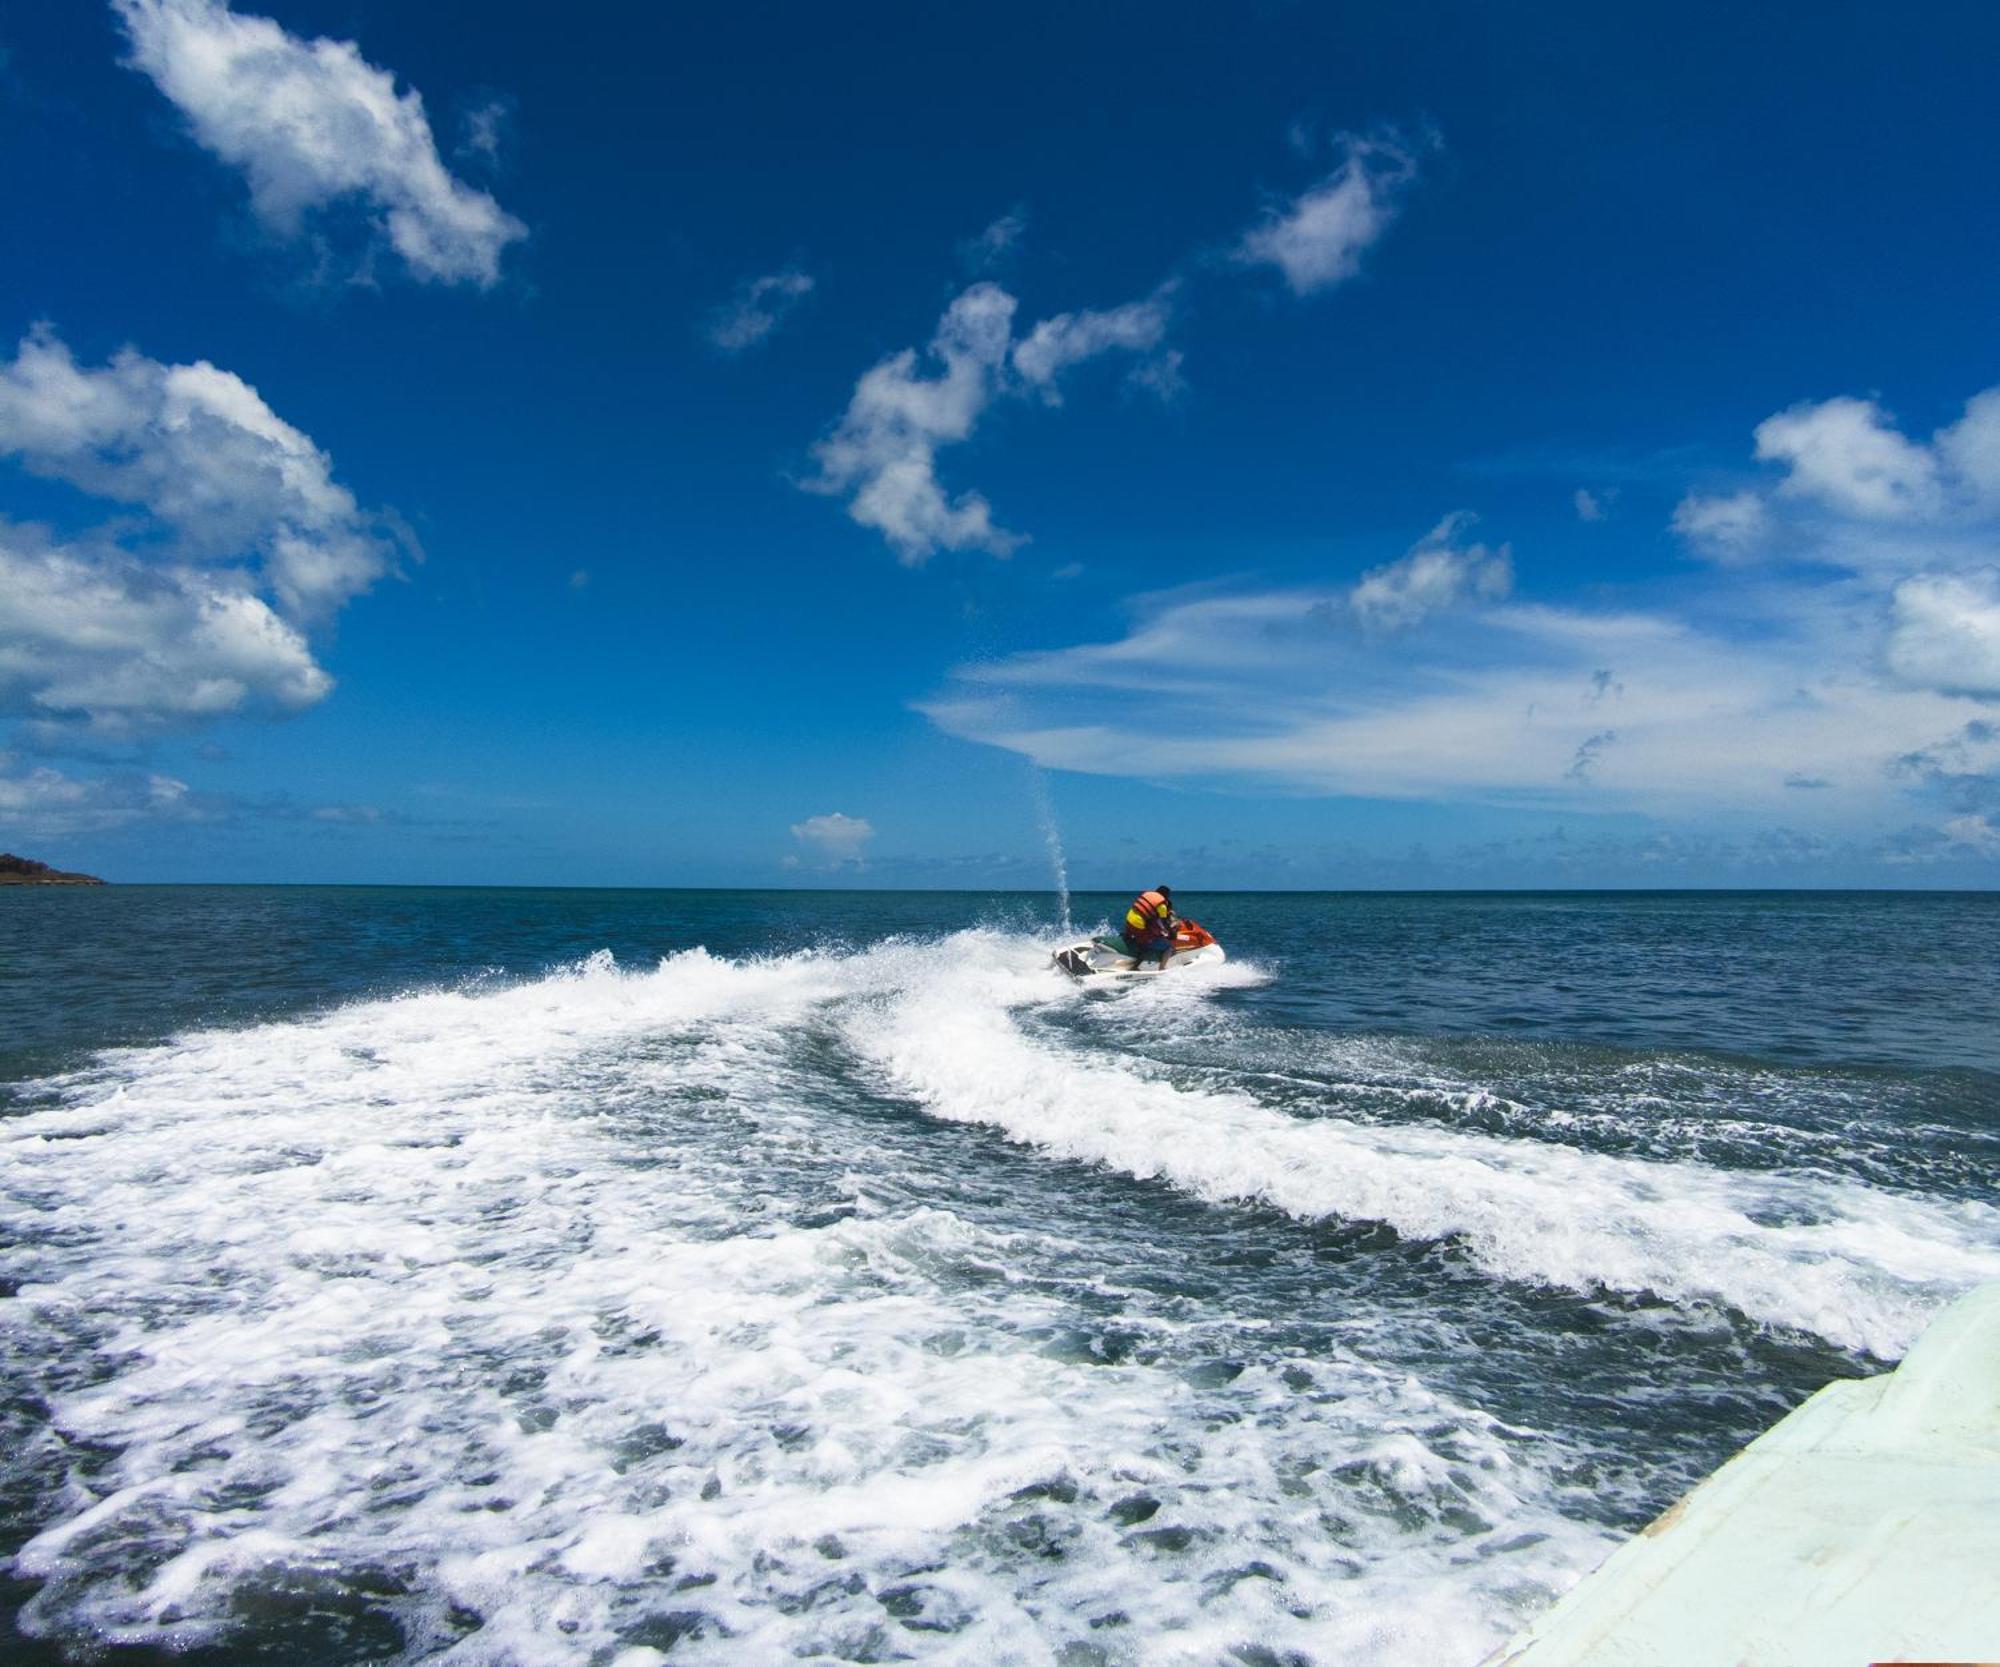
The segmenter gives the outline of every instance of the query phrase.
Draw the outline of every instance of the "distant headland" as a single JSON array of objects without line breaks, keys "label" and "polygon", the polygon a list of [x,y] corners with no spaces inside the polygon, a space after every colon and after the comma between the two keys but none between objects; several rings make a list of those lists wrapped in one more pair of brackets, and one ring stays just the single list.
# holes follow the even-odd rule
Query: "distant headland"
[{"label": "distant headland", "polygon": [[55,870],[44,863],[0,851],[0,885],[38,885],[91,886],[107,884],[104,880],[85,874]]}]

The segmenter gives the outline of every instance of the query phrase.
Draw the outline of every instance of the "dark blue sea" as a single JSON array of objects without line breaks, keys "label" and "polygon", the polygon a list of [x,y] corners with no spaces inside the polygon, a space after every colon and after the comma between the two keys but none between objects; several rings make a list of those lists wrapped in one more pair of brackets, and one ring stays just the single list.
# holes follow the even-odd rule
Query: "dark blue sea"
[{"label": "dark blue sea", "polygon": [[[1229,895],[1178,899],[1229,948],[1229,962],[1118,990],[1078,988],[1048,965],[1062,934],[1054,899],[1031,895],[121,887],[0,892],[0,1619],[6,1662],[407,1663],[603,1667],[790,1662],[1469,1666],[1714,1465],[1830,1379],[1885,1370],[1943,1304],[2000,1268],[2000,896],[1867,894]],[[1074,900],[1079,927],[1108,921],[1123,897]]]}]

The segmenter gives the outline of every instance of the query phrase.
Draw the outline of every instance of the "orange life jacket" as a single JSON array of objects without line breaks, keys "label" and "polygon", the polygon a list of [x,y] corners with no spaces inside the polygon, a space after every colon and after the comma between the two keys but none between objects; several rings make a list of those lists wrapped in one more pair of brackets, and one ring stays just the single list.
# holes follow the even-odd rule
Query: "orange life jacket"
[{"label": "orange life jacket", "polygon": [[1159,892],[1149,890],[1139,895],[1127,912],[1126,925],[1129,931],[1140,936],[1155,935],[1163,931],[1172,911],[1170,901]]}]

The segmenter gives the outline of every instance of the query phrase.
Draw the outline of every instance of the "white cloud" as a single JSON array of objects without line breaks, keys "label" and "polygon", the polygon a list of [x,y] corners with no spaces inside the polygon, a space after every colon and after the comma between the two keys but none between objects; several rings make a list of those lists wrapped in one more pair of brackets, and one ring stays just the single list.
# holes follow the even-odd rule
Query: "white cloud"
[{"label": "white cloud", "polygon": [[1617,496],[1616,489],[1605,489],[1595,492],[1585,488],[1579,488],[1574,492],[1573,503],[1578,519],[1587,523],[1598,523],[1607,519],[1611,505]]},{"label": "white cloud", "polygon": [[239,713],[296,711],[324,698],[333,681],[315,659],[305,633],[390,569],[397,543],[334,477],[330,460],[304,433],[279,418],[248,383],[205,362],[169,367],[127,348],[101,369],[82,367],[48,329],[37,329],[0,368],[0,454],[94,496],[142,508],[146,517],[65,541],[0,522],[0,714],[117,737]]},{"label": "white cloud", "polygon": [[1384,631],[1409,628],[1435,613],[1471,600],[1497,600],[1512,589],[1511,549],[1505,544],[1495,551],[1483,544],[1460,545],[1459,538],[1476,520],[1469,512],[1449,514],[1400,560],[1369,571],[1348,595],[1348,604],[1365,626]]},{"label": "white cloud", "polygon": [[1943,467],[1957,480],[1961,491],[1975,502],[1989,507],[2000,501],[2000,388],[1990,388],[1972,397],[1959,422],[1938,432],[1933,441]]},{"label": "white cloud", "polygon": [[125,348],[101,369],[83,369],[51,331],[38,327],[0,369],[0,456],[16,457],[35,474],[66,481],[93,495],[142,506],[179,537],[184,553],[195,559],[254,557],[284,609],[299,617],[323,616],[367,588],[391,566],[396,544],[332,475],[331,460],[301,431],[279,418],[246,381],[205,361],[169,366]]},{"label": "white cloud", "polygon": [[[960,669],[947,689],[919,708],[949,733],[1023,753],[1045,767],[1258,790],[1624,811],[1725,821],[1755,814],[1828,822],[1890,814],[1906,793],[1890,765],[1952,730],[1972,707],[1935,693],[1886,686],[1816,633],[1780,639],[1777,621],[1761,621],[1747,638],[1694,628],[1676,617],[1509,605],[1452,616],[1431,653],[1413,657],[1402,640],[1343,637],[1330,629],[1344,594],[1292,591],[1197,599],[1144,618],[1127,638]],[[1787,780],[1824,780],[1826,791],[1801,796]],[[1199,640],[1204,658],[1183,659],[1180,645]]]},{"label": "white cloud", "polygon": [[790,828],[793,837],[813,852],[827,866],[860,865],[864,848],[876,831],[866,818],[851,817],[837,811],[810,817]]},{"label": "white cloud", "polygon": [[1967,848],[1982,855],[2000,856],[2000,828],[1986,815],[1967,814],[1949,819],[1942,826],[1941,831],[1952,844]]},{"label": "white cloud", "polygon": [[1304,589],[1244,594],[1176,593],[1134,599],[1138,621],[1122,640],[1027,653],[959,668],[957,677],[976,685],[1058,689],[1073,687],[1126,691],[1135,695],[1170,694],[1199,698],[1222,691],[1236,672],[1281,664],[1306,639],[1316,648],[1323,646],[1330,618],[1350,618],[1345,592]]},{"label": "white cloud", "polygon": [[293,36],[268,18],[235,13],[221,0],[113,0],[132,43],[132,61],[182,111],[200,145],[245,174],[257,217],[282,236],[302,235],[308,218],[340,203],[357,203],[415,276],[426,281],[494,284],[505,248],[527,231],[490,196],[452,177],[440,157],[419,93],[397,93],[393,75],[368,63],[353,43]]},{"label": "white cloud", "polygon": [[[1070,367],[1116,349],[1149,356],[1161,346],[1172,314],[1166,291],[1152,297],[1106,310],[1062,313],[1037,323],[1012,349],[1011,360],[1014,370],[1052,404],[1061,403],[1057,379]],[[1164,389],[1157,377],[1145,383],[1157,392],[1172,391],[1171,369]]]},{"label": "white cloud", "polygon": [[1747,490],[1725,496],[1688,495],[1677,505],[1672,518],[1672,528],[1704,554],[1719,560],[1738,560],[1756,550],[1768,536],[1771,522],[1763,500],[1755,491]]},{"label": "white cloud", "polygon": [[1896,676],[1917,686],[2000,699],[2000,571],[1969,574],[1929,574],[1902,581],[1892,592],[1892,625],[1885,654]]},{"label": "white cloud", "polygon": [[734,296],[712,316],[706,334],[711,344],[725,353],[739,353],[766,340],[816,287],[813,277],[794,268],[753,278],[740,285]]},{"label": "white cloud", "polygon": [[[925,355],[907,348],[881,361],[861,376],[842,420],[812,450],[819,472],[802,483],[808,490],[849,496],[848,514],[856,523],[879,530],[905,564],[920,564],[939,549],[981,549],[1004,557],[1025,541],[996,524],[989,501],[977,491],[949,493],[937,476],[937,452],[967,439],[994,400],[1032,391],[1057,404],[1058,378],[1077,363],[1111,350],[1157,350],[1166,322],[1163,297],[1103,312],[1066,313],[1035,327],[1017,344],[1012,333],[1017,300],[996,284],[981,281],[962,292],[945,311]],[[1025,366],[1014,360],[1024,350]]]},{"label": "white cloud", "polygon": [[40,545],[30,534],[0,526],[0,714],[52,722],[79,722],[115,736],[254,710],[294,711],[318,702],[332,687],[331,677],[317,664],[303,635],[232,576],[147,564],[115,548],[92,552]]},{"label": "white cloud", "polygon": [[[920,709],[948,733],[1020,752],[1048,768],[1246,789],[1624,812],[1697,821],[1708,830],[1760,816],[1791,825],[1888,831],[1907,824],[1912,797],[1986,803],[1971,795],[1990,767],[1971,757],[1919,767],[1951,735],[1986,733],[1966,642],[1941,678],[1937,651],[1921,667],[1931,687],[1882,676],[1881,593],[1855,578],[1692,578],[1682,606],[1641,611],[1506,603],[1450,608],[1502,587],[1500,554],[1464,544],[1462,519],[1449,518],[1409,556],[1349,585],[1187,591],[1137,600],[1133,626],[1120,637],[964,666]],[[1995,594],[1921,591],[1902,598],[1905,614],[1983,631]],[[1368,625],[1429,620],[1420,647]]]},{"label": "white cloud", "polygon": [[1950,543],[1985,540],[1985,559],[1991,559],[1994,511],[2000,508],[2000,387],[1974,395],[1957,422],[1940,429],[1925,443],[1902,434],[1879,403],[1849,396],[1798,404],[1761,422],[1754,433],[1756,459],[1784,471],[1771,488],[1746,488],[1726,496],[1689,496],[1676,510],[1672,525],[1704,554],[1731,560],[1782,552],[1860,572],[1908,571],[1954,557]]},{"label": "white cloud", "polygon": [[947,309],[930,344],[929,357],[941,367],[935,375],[923,375],[915,349],[902,350],[863,373],[839,426],[813,449],[821,470],[807,487],[829,493],[852,492],[848,513],[858,523],[880,531],[905,563],[918,564],[938,549],[978,548],[1005,555],[1022,541],[995,525],[987,499],[972,490],[951,498],[936,478],[937,448],[967,439],[994,394],[994,382],[1009,349],[1016,300],[993,284],[980,283],[963,292]]},{"label": "white cloud", "polygon": [[187,784],[163,774],[129,774],[91,779],[74,778],[45,765],[23,769],[12,756],[0,753],[0,825],[39,838],[56,838],[124,826],[140,821],[199,819],[201,812]]},{"label": "white cloud", "polygon": [[1908,440],[1893,428],[1887,415],[1871,401],[1839,396],[1816,404],[1804,403],[1767,419],[1755,430],[1755,455],[1759,461],[1783,463],[1789,471],[1779,491],[1819,501],[1837,511],[1857,517],[1887,520],[1920,518],[1935,514],[1943,502],[1937,458],[1927,447]]},{"label": "white cloud", "polygon": [[1277,266],[1294,294],[1302,296],[1329,288],[1357,274],[1363,254],[1379,240],[1394,219],[1401,190],[1416,174],[1417,160],[1413,152],[1394,140],[1349,137],[1343,140],[1345,159],[1331,175],[1272,214],[1243,237],[1236,254],[1244,262]]}]

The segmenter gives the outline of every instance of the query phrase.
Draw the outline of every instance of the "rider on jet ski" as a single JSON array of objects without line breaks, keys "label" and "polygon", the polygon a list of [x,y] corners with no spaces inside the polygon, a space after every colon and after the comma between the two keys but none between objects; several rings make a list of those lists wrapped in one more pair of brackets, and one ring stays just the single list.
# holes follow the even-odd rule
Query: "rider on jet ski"
[{"label": "rider on jet ski", "polygon": [[1173,908],[1171,888],[1163,885],[1139,895],[1128,910],[1121,935],[1125,951],[1142,965],[1147,959],[1157,959],[1163,968],[1173,952],[1178,918]]}]

